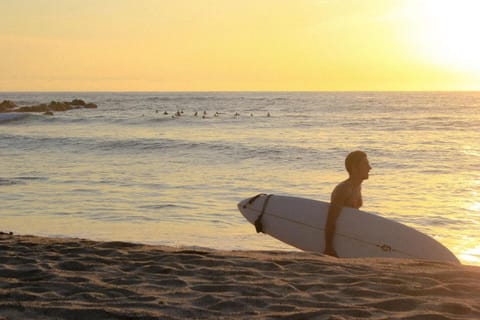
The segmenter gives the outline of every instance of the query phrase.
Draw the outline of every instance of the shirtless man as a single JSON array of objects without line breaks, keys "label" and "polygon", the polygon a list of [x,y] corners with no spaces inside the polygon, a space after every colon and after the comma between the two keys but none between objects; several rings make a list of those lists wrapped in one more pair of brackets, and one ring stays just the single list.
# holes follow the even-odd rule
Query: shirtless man
[{"label": "shirtless man", "polygon": [[337,219],[343,207],[359,208],[363,205],[361,190],[361,185],[364,180],[368,179],[371,168],[366,153],[359,151],[353,151],[345,158],[345,167],[349,174],[349,178],[336,186],[331,195],[331,199],[325,230],[325,248],[324,253],[333,256],[338,257],[333,245]]}]

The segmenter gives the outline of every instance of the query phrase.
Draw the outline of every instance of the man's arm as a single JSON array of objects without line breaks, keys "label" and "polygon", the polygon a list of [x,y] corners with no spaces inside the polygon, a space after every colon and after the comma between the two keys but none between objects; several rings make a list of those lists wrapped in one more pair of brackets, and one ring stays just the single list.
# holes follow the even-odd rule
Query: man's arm
[{"label": "man's arm", "polygon": [[342,208],[341,206],[337,206],[331,204],[329,208],[328,215],[325,228],[325,247],[324,254],[333,256],[338,257],[338,256],[333,246],[333,240],[336,228],[336,221],[339,215]]},{"label": "man's arm", "polygon": [[340,185],[333,191],[332,195],[325,227],[325,247],[324,254],[333,256],[338,257],[333,245],[334,240],[334,236],[336,228],[336,222],[344,205],[347,194],[346,190],[344,185]]}]

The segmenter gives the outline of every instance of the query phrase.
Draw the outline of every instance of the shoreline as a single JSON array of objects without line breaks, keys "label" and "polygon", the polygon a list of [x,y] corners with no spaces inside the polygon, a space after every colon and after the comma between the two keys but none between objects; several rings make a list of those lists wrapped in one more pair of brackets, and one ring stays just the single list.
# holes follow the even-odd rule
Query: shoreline
[{"label": "shoreline", "polygon": [[0,233],[0,319],[187,319],[427,319],[480,319],[480,267],[427,261],[390,259],[340,259],[304,252],[264,251],[229,251],[188,249],[118,242],[103,242],[71,238],[51,238]]}]

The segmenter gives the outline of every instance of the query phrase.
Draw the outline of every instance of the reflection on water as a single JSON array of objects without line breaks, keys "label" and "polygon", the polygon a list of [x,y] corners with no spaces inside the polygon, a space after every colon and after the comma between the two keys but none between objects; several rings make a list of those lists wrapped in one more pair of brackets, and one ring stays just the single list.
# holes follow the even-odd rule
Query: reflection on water
[{"label": "reflection on water", "polygon": [[480,245],[478,245],[478,241],[470,241],[474,243],[469,243],[469,241],[465,241],[465,247],[460,252],[459,258],[463,263],[467,264],[480,265]]},{"label": "reflection on water", "polygon": [[[38,116],[0,125],[0,199],[3,229],[17,233],[72,236],[104,240],[110,239],[173,245],[194,245],[224,249],[292,249],[268,236],[258,235],[236,209],[237,201],[261,192],[290,195],[328,201],[333,187],[347,176],[342,162],[349,151],[362,149],[367,152],[373,168],[370,179],[363,184],[364,209],[409,225],[435,238],[453,251],[465,263],[479,264],[480,184],[479,164],[480,160],[480,93],[370,93],[345,93],[84,93],[0,94],[0,98],[34,104],[54,100],[69,100],[80,97],[98,104],[98,110],[67,112],[50,117]],[[220,114],[203,119],[192,115],[205,110],[211,115]],[[179,109],[186,111],[181,117],[170,118]]]}]

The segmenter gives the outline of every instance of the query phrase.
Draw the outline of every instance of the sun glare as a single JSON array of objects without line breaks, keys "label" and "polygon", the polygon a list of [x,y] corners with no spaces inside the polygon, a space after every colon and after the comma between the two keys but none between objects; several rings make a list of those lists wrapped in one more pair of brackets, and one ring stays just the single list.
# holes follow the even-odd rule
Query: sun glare
[{"label": "sun glare", "polygon": [[480,1],[472,0],[425,0],[411,2],[415,6],[416,18],[416,22],[411,33],[416,35],[418,43],[418,49],[423,49],[424,53],[430,61],[458,71],[465,71],[480,74],[480,43],[477,39],[480,28],[480,19],[477,18],[480,11]]}]

